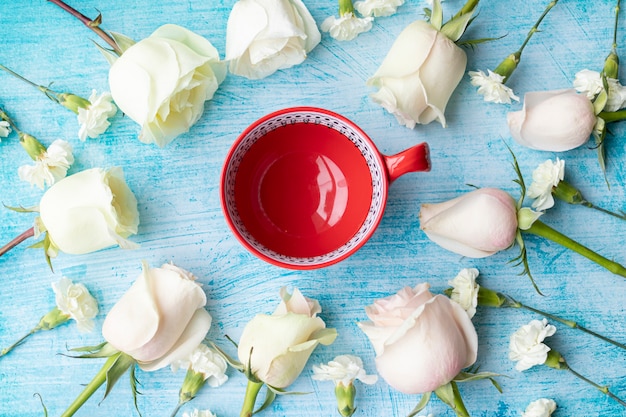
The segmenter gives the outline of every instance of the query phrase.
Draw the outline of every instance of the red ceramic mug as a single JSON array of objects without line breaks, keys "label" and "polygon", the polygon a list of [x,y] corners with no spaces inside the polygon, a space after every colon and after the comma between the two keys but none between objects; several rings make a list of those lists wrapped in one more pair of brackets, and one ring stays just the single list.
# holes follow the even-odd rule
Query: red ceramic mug
[{"label": "red ceramic mug", "polygon": [[389,184],[403,174],[416,171],[429,171],[430,165],[427,143],[421,143],[393,156],[382,155],[368,136],[356,125],[344,117],[325,109],[306,107],[296,107],[281,110],[268,115],[255,122],[240,135],[227,155],[221,178],[221,202],[227,223],[243,246],[260,258],[274,265],[294,269],[314,269],[334,264],[356,252],[371,237],[383,216]]}]

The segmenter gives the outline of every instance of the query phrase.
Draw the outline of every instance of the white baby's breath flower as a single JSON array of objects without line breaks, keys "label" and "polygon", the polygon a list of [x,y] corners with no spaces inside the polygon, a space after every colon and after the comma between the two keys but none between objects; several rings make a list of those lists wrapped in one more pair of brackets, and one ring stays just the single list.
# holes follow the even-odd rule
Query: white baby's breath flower
[{"label": "white baby's breath flower", "polygon": [[547,160],[541,164],[533,171],[532,175],[533,181],[528,189],[527,195],[535,200],[532,204],[533,208],[542,211],[553,207],[554,203],[552,192],[553,187],[557,187],[559,183],[564,177],[564,161],[557,157],[555,163],[551,160]]},{"label": "white baby's breath flower", "polygon": [[322,364],[318,366],[313,366],[313,379],[323,381],[332,381],[336,384],[342,383],[346,387],[355,380],[359,380],[366,384],[374,384],[378,379],[377,375],[367,375],[363,367],[363,362],[358,356],[350,355],[341,355],[336,357],[331,361],[326,364]]},{"label": "white baby's breath flower", "polygon": [[468,73],[471,79],[471,84],[479,87],[477,91],[480,94],[484,96],[484,101],[503,104],[502,103],[510,104],[512,100],[519,101],[519,97],[515,95],[512,89],[506,86],[503,82],[506,77],[488,70],[488,74],[486,74],[482,71],[469,71]]},{"label": "white baby's breath flower", "polygon": [[382,17],[386,16],[390,16],[396,13],[398,7],[404,4],[404,0],[365,0],[363,1],[359,1],[354,3],[354,7],[361,15],[365,16]]},{"label": "white baby's breath flower", "polygon": [[530,403],[521,417],[550,417],[555,410],[557,406],[554,400],[550,399],[542,398],[537,400]]},{"label": "white baby's breath flower", "polygon": [[43,189],[45,185],[50,186],[59,180],[65,177],[69,168],[74,161],[71,145],[65,141],[60,139],[54,141],[35,161],[35,165],[23,165],[18,168],[18,175],[20,179],[26,181]]},{"label": "white baby's breath flower", "polygon": [[52,284],[52,288],[55,294],[57,308],[63,313],[76,321],[79,331],[84,332],[92,331],[94,327],[93,318],[98,314],[98,307],[97,302],[84,285],[80,283],[74,284],[70,279],[63,277],[57,282]]},{"label": "white baby's breath flower", "polygon": [[175,372],[180,368],[185,369],[189,369],[197,373],[202,375],[207,384],[212,387],[218,387],[227,381],[228,377],[225,373],[227,368],[227,364],[221,356],[204,344],[200,344],[189,356],[190,357],[171,363],[171,369]]},{"label": "white baby's breath flower", "polygon": [[78,136],[81,141],[85,141],[87,137],[94,138],[105,132],[110,125],[108,118],[114,116],[117,111],[117,107],[113,104],[113,100],[111,94],[106,92],[98,96],[96,90],[93,90],[89,99],[90,104],[87,108],[79,107],[77,116],[80,126]]},{"label": "white baby's breath flower", "polygon": [[201,410],[195,409],[191,411],[183,413],[183,417],[217,417],[216,415],[209,410]]},{"label": "white baby's breath flower", "polygon": [[372,28],[373,17],[366,17],[360,18],[351,13],[345,13],[340,17],[330,16],[323,21],[320,27],[322,31],[329,32],[330,36],[339,41],[348,41],[354,39],[361,33],[368,31]]},{"label": "white baby's breath flower", "polygon": [[509,359],[517,362],[515,368],[519,371],[523,371],[531,368],[531,367],[545,363],[548,353],[552,349],[543,343],[546,337],[552,336],[556,331],[556,327],[547,323],[546,318],[541,321],[537,320],[533,320],[528,324],[523,326],[511,335],[509,349]]},{"label": "white baby's breath flower", "polygon": [[478,295],[480,287],[476,282],[479,272],[476,268],[466,268],[461,270],[453,280],[448,281],[448,284],[453,287],[450,296],[451,299],[459,304],[467,313],[470,319],[476,314],[476,308],[478,304]]},{"label": "white baby's breath flower", "polygon": [[[575,76],[573,83],[574,88],[579,92],[585,94],[589,99],[593,99],[604,87],[602,81],[601,76],[599,72],[585,69],[578,72]],[[617,79],[607,78],[607,83],[609,88],[608,95],[608,99],[604,109],[606,111],[616,111],[626,106],[626,87],[622,86]]]},{"label": "white baby's breath flower", "polygon": [[0,123],[0,137],[8,137],[11,131],[10,123],[4,120],[1,120]]}]

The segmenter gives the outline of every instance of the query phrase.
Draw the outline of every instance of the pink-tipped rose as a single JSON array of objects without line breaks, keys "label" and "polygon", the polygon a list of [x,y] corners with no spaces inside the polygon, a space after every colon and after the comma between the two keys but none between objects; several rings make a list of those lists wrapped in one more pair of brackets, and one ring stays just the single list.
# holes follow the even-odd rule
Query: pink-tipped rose
[{"label": "pink-tipped rose", "polygon": [[444,248],[460,255],[475,258],[482,258],[508,248],[515,242],[518,226],[517,215],[515,202],[509,194],[499,189],[491,188],[484,188],[473,191],[451,200],[436,204],[422,204],[420,212],[420,218],[421,228],[431,240]]},{"label": "pink-tipped rose", "polygon": [[478,343],[475,329],[467,314],[461,306],[444,296],[430,293],[428,283],[422,283],[413,289],[406,287],[394,295],[375,301],[373,305],[366,307],[366,312],[371,321],[358,323],[368,337],[376,352],[376,367],[382,378],[392,387],[404,393],[415,394],[431,392],[448,383],[464,368],[472,365],[476,361]]}]

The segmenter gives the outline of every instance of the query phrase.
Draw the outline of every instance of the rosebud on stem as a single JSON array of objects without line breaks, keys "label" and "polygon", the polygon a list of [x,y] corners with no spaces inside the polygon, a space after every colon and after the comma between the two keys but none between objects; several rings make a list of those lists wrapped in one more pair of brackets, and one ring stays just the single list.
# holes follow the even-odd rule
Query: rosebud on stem
[{"label": "rosebud on stem", "polygon": [[527,233],[546,238],[569,249],[574,251],[598,264],[613,273],[626,278],[626,268],[622,265],[606,258],[557,231],[539,220],[535,220],[529,228],[520,232]]},{"label": "rosebud on stem", "polygon": [[251,417],[254,412],[254,407],[256,400],[258,394],[260,390],[264,383],[260,382],[256,382],[249,380],[248,381],[245,393],[244,402],[240,413],[240,417]]},{"label": "rosebud on stem", "polygon": [[594,387],[626,408],[626,402],[621,399],[611,392],[609,390],[609,386],[602,386],[589,379],[570,368],[566,361],[560,353],[554,350],[550,350],[548,353],[548,356],[544,364],[549,367],[559,370],[566,370],[568,371],[578,378]]}]

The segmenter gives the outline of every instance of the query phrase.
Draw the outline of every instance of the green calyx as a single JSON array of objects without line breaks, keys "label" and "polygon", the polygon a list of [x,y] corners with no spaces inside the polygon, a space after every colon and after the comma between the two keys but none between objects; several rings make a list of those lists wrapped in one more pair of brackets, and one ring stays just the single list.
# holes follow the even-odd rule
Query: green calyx
[{"label": "green calyx", "polygon": [[559,370],[565,370],[569,369],[568,365],[563,357],[559,352],[552,349],[548,353],[546,361],[543,363],[548,367]]},{"label": "green calyx", "polygon": [[481,286],[478,293],[478,305],[482,306],[493,307],[502,307],[506,302],[507,304],[507,299],[505,295],[501,293],[495,291]]},{"label": "green calyx", "polygon": [[607,57],[605,60],[603,70],[604,75],[608,78],[617,79],[619,78],[619,58],[614,49]]},{"label": "green calyx", "polygon": [[337,401],[337,408],[340,415],[345,417],[349,417],[353,415],[356,410],[354,405],[354,401],[356,393],[356,389],[351,381],[346,387],[343,383],[339,382],[335,388],[335,394]]},{"label": "green calyx", "polygon": [[69,321],[70,316],[64,313],[56,307],[49,312],[43,316],[37,326],[37,330],[50,330],[56,327]]},{"label": "green calyx", "polygon": [[503,83],[505,83],[515,70],[520,62],[521,52],[518,51],[508,56],[494,69],[494,73],[496,73],[504,77]]},{"label": "green calyx", "polygon": [[183,404],[193,399],[197,394],[199,390],[203,387],[205,383],[205,378],[203,373],[193,371],[190,367],[187,372],[181,388],[179,392],[179,403]]},{"label": "green calyx", "polygon": [[20,132],[19,137],[20,143],[32,160],[36,160],[40,158],[47,150],[45,146],[33,136],[26,133]]},{"label": "green calyx", "polygon": [[59,93],[58,96],[59,104],[60,104],[78,115],[78,108],[88,109],[91,104],[91,102],[79,96],[69,93]]}]

